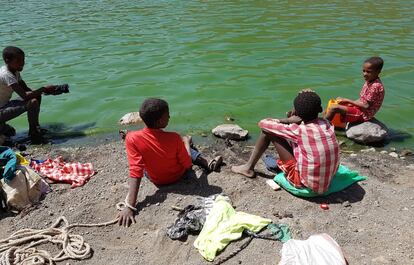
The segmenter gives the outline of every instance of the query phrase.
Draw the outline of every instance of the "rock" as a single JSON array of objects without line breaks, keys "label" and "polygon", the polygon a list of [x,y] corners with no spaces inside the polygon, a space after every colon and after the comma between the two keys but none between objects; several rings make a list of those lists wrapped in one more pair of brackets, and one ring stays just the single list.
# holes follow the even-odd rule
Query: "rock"
[{"label": "rock", "polygon": [[367,144],[382,142],[387,138],[388,134],[388,130],[386,126],[374,118],[369,121],[357,124],[350,124],[346,131],[346,136],[350,139],[358,143]]},{"label": "rock", "polygon": [[351,155],[350,153],[350,157],[357,157],[357,154],[356,153],[352,153]]},{"label": "rock", "polygon": [[213,129],[212,132],[215,136],[226,139],[235,140],[243,140],[247,139],[248,131],[243,129],[239,126],[235,124],[222,124]]},{"label": "rock", "polygon": [[139,112],[131,112],[126,114],[119,120],[119,124],[124,125],[141,124],[143,124],[143,120],[141,118],[139,114]]},{"label": "rock", "polygon": [[395,158],[398,158],[399,157],[397,153],[395,152],[390,152],[389,155]]},{"label": "rock", "polygon": [[384,150],[383,150],[379,153],[384,154],[388,154],[388,152]]},{"label": "rock", "polygon": [[343,207],[351,207],[351,205],[349,201],[344,201],[342,204]]}]

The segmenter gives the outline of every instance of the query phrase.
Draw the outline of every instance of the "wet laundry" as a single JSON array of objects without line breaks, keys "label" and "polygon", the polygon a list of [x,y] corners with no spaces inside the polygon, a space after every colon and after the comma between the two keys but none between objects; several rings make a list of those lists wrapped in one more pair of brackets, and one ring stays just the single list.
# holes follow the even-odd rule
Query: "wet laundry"
[{"label": "wet laundry", "polygon": [[209,261],[213,261],[217,253],[225,248],[230,242],[240,238],[244,230],[248,229],[254,233],[258,232],[271,223],[271,220],[242,212],[236,212],[229,202],[226,201],[223,196],[218,196],[215,200],[213,207],[207,217],[202,230],[194,243],[194,247],[196,247],[204,258]]},{"label": "wet laundry", "polygon": [[[189,234],[198,234],[202,229],[206,219],[206,217],[214,205],[214,201],[217,195],[213,195],[206,198],[202,197],[197,197],[197,203],[194,205],[189,205],[184,208],[179,214],[174,224],[167,228],[167,234],[170,238],[174,240],[181,239],[186,239]],[[222,196],[227,200],[229,201],[228,197]]]},{"label": "wet laundry", "polygon": [[71,184],[73,188],[81,186],[85,184],[96,172],[93,167],[92,163],[77,163],[79,162],[66,163],[61,156],[60,156],[55,159],[48,159],[40,163],[32,159],[30,166],[36,171],[42,175],[55,182],[62,182]]},{"label": "wet laundry", "polygon": [[5,182],[9,182],[14,178],[16,169],[17,161],[16,155],[15,154],[11,148],[3,146],[0,146],[0,179],[4,178]]}]

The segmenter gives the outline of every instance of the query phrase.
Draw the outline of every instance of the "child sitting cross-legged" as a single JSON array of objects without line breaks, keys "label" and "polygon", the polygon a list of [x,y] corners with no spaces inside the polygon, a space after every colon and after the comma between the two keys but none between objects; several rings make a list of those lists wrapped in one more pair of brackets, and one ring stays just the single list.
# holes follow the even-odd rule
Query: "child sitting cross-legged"
[{"label": "child sitting cross-legged", "polygon": [[297,188],[308,188],[319,194],[321,194],[328,190],[330,183],[338,168],[339,164],[339,147],[334,132],[334,128],[329,121],[318,117],[318,113],[322,112],[321,101],[320,97],[312,90],[307,89],[301,91],[294,100],[294,107],[286,119],[272,119],[270,118],[259,121],[259,126],[262,131],[257,141],[254,149],[247,163],[239,166],[233,166],[231,170],[236,173],[249,177],[254,177],[254,168],[259,159],[266,150],[271,142],[273,143],[279,156],[277,163],[279,169],[283,171],[288,181]]},{"label": "child sitting cross-legged", "polygon": [[151,182],[158,186],[171,184],[180,180],[187,170],[191,169],[193,163],[200,166],[209,171],[214,171],[218,170],[222,162],[222,157],[218,156],[209,162],[197,151],[191,147],[192,144],[190,136],[181,137],[178,133],[172,132],[167,132],[163,130],[168,124],[170,119],[168,103],[162,99],[152,98],[148,98],[142,104],[139,113],[146,126],[141,130],[128,132],[125,138],[125,142],[129,167],[129,191],[125,202],[126,206],[119,214],[118,224],[126,227],[135,222],[134,215],[134,210],[142,177],[146,176]]}]

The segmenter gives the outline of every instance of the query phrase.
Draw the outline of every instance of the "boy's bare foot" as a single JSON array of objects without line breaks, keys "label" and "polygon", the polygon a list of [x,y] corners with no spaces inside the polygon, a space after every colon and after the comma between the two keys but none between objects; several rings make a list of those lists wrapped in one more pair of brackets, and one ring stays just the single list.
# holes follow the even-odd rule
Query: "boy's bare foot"
[{"label": "boy's bare foot", "polygon": [[231,170],[233,173],[240,174],[244,176],[249,178],[253,178],[255,175],[254,171],[250,169],[250,168],[245,165],[238,165],[240,166],[235,166],[231,167]]}]

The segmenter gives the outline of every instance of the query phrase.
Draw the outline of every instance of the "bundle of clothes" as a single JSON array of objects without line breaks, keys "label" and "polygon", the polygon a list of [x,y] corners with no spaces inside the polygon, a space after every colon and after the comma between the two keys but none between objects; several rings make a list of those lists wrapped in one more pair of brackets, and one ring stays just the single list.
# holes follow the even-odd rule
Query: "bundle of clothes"
[{"label": "bundle of clothes", "polygon": [[225,249],[228,244],[243,237],[250,238],[239,249],[225,257],[215,262],[214,264],[221,264],[233,257],[247,246],[254,238],[279,241],[283,243],[279,265],[305,265],[309,264],[328,265],[347,265],[346,260],[338,244],[327,234],[312,235],[308,240],[296,240],[292,239],[288,225],[274,223],[269,219],[235,210],[232,206],[230,200],[227,196],[219,195],[213,195],[206,198],[199,197],[194,205],[189,205],[181,210],[174,224],[167,228],[167,235],[174,240],[185,240],[189,234],[193,234],[198,235],[193,245],[206,260],[212,262],[221,251]]},{"label": "bundle of clothes", "polygon": [[77,162],[73,163],[65,163],[61,156],[55,159],[39,160],[27,160],[24,156],[19,153],[14,151],[8,147],[0,146],[0,204],[1,208],[11,210],[17,212],[31,205],[38,203],[43,196],[52,190],[47,182],[62,182],[71,184],[73,188],[84,185],[96,172],[91,163],[82,164]]}]

